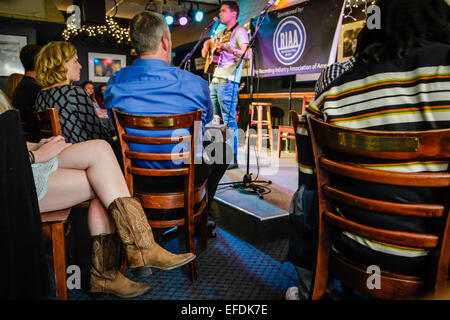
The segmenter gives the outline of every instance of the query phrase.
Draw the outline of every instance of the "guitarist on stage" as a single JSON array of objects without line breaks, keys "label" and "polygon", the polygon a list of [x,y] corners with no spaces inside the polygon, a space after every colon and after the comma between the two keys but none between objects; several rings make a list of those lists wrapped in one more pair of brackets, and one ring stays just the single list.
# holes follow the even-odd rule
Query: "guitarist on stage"
[{"label": "guitarist on stage", "polygon": [[[237,138],[238,128],[236,120],[236,107],[243,62],[238,68],[237,64],[246,49],[249,42],[248,34],[246,30],[238,25],[237,20],[240,9],[238,3],[234,1],[222,1],[222,5],[220,9],[219,17],[222,24],[226,25],[226,28],[217,35],[216,41],[210,39],[205,42],[202,51],[203,58],[207,58],[210,51],[215,49],[220,55],[218,63],[213,74],[213,78],[209,88],[211,97],[214,107],[214,113],[220,116],[225,124],[234,132],[233,148],[233,163],[229,165],[229,169],[238,168],[237,159],[237,148],[238,142]],[[248,50],[244,59],[250,59],[252,50]],[[230,40],[226,42],[217,41],[220,38]]]}]

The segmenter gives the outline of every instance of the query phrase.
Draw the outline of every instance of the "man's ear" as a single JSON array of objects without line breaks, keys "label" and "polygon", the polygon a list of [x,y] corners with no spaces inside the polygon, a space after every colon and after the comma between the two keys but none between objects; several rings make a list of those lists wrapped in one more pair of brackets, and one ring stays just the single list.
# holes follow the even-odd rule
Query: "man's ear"
[{"label": "man's ear", "polygon": [[165,51],[169,51],[170,48],[169,39],[165,38],[167,37],[162,36],[161,43],[162,47]]}]

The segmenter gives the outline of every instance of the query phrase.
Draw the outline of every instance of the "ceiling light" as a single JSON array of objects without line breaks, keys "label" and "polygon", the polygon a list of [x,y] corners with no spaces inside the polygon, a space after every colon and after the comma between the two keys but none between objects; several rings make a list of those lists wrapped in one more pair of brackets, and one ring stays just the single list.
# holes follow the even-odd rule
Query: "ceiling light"
[{"label": "ceiling light", "polygon": [[177,19],[180,26],[186,26],[188,24],[189,20],[187,16],[183,14],[182,14],[178,16],[178,19]]},{"label": "ceiling light", "polygon": [[173,16],[173,15],[168,12],[165,12],[164,14],[165,20],[167,25],[169,26],[173,24],[175,20]]}]

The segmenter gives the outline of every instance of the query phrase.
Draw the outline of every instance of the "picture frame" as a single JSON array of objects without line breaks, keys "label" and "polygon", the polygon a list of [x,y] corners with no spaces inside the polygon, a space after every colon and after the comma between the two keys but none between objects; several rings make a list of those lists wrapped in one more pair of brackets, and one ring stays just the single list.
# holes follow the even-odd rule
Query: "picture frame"
[{"label": "picture frame", "polygon": [[8,76],[13,73],[17,73],[24,74],[25,71],[19,57],[21,49],[27,44],[27,36],[0,34],[0,76]]},{"label": "picture frame", "polygon": [[109,81],[110,76],[115,72],[126,66],[126,55],[108,54],[102,53],[88,52],[88,70],[89,80],[96,82],[101,82],[105,83]]},{"label": "picture frame", "polygon": [[365,25],[365,21],[360,21],[354,22],[352,23],[344,24],[341,29],[338,48],[338,53],[337,62],[344,62],[348,60],[354,53],[356,47],[358,34]]}]

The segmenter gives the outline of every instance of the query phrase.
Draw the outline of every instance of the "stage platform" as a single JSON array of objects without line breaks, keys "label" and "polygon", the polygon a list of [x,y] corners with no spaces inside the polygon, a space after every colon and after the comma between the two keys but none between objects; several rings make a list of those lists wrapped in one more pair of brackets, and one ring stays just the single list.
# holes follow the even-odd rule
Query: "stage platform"
[{"label": "stage platform", "polygon": [[246,152],[244,148],[239,148],[238,155],[239,168],[228,170],[221,181],[212,205],[212,215],[222,225],[237,236],[250,243],[257,244],[266,240],[275,240],[287,237],[289,208],[291,199],[298,186],[298,168],[295,158],[295,153],[282,152],[279,159],[276,152],[271,156],[263,150],[257,160],[254,149],[252,146],[249,170],[253,178],[272,183],[256,183],[266,188],[268,193],[262,194],[262,199],[256,195],[243,193],[239,191],[231,185],[220,185],[229,182],[241,182],[246,172]]}]

